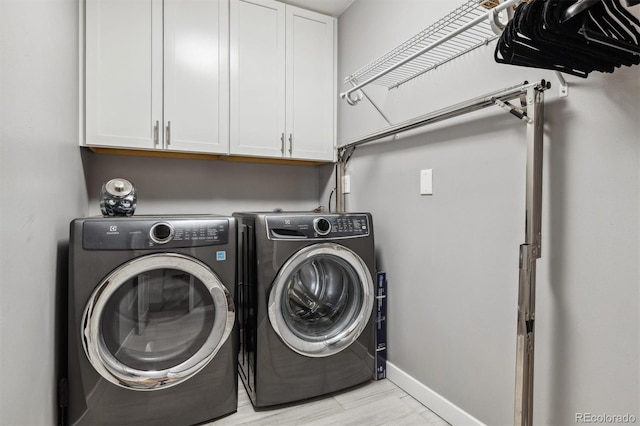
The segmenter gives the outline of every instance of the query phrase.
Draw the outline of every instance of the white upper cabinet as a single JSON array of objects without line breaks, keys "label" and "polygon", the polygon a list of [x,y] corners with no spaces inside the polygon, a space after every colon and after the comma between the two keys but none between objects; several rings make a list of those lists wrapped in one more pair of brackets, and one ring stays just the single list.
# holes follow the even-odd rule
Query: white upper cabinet
[{"label": "white upper cabinet", "polygon": [[230,94],[230,150],[232,154],[312,160],[334,161],[335,121],[335,107],[334,18],[294,7],[270,0],[231,0],[230,11]]},{"label": "white upper cabinet", "polygon": [[284,150],[285,126],[285,5],[274,1],[264,0],[232,0],[230,6],[230,75],[230,150],[232,154],[251,155],[267,157],[283,157]]},{"label": "white upper cabinet", "polygon": [[162,18],[162,3],[154,0],[131,1],[125,0],[87,0],[86,5],[85,45],[86,145],[116,146],[134,148],[154,148],[153,120],[162,120],[162,36],[154,22]]},{"label": "white upper cabinet", "polygon": [[228,53],[228,1],[208,0],[164,0],[164,106],[165,128],[170,127],[170,139],[167,141],[165,129],[165,147],[172,150],[203,152],[228,153],[229,86]]},{"label": "white upper cabinet", "polygon": [[334,19],[320,14],[289,6],[285,9],[287,13],[286,50],[287,75],[286,98],[286,130],[289,153],[290,157],[302,159],[333,160],[335,135],[334,112],[336,100],[334,60]]},{"label": "white upper cabinet", "polygon": [[86,145],[143,149],[155,149],[209,153],[228,153],[229,110],[228,79],[228,0],[86,0],[85,47]]}]

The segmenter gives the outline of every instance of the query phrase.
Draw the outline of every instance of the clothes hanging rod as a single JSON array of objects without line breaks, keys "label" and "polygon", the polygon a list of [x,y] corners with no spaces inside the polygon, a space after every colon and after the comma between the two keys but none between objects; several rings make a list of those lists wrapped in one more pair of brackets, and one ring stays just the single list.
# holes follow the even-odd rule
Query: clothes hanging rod
[{"label": "clothes hanging rod", "polygon": [[497,14],[523,1],[524,0],[507,0],[488,10],[488,12],[462,25],[456,29],[416,52],[369,78],[361,82],[354,81],[348,78],[355,85],[339,95],[341,98],[346,100],[351,105],[356,105],[359,99],[353,99],[351,96],[353,93],[412,61],[424,54],[432,50],[463,33],[472,29],[479,24],[487,20],[497,20]]},{"label": "clothes hanging rod", "polygon": [[517,98],[526,93],[528,88],[535,87],[541,90],[545,90],[549,88],[551,84],[542,79],[540,82],[532,83],[525,83],[489,93],[473,99],[466,101],[417,117],[361,137],[352,140],[338,147],[338,158],[341,158],[344,152],[360,145],[375,141],[383,138],[414,129],[430,124],[496,105],[496,99],[502,102],[506,102]]},{"label": "clothes hanging rod", "polygon": [[[519,265],[515,376],[514,409],[514,426],[533,426],[533,395],[535,327],[535,305],[537,260],[541,258],[542,226],[542,183],[544,120],[544,91],[550,88],[550,83],[543,80],[532,84],[527,83],[498,91],[427,114],[360,138],[338,147],[338,161],[336,165],[336,206],[338,212],[345,212],[345,192],[342,183],[347,163],[355,148],[360,145],[402,132],[495,105],[507,110],[527,124],[525,189],[525,242],[519,246]],[[521,106],[511,105],[509,101],[520,97]],[[522,109],[526,104],[526,111]]]}]

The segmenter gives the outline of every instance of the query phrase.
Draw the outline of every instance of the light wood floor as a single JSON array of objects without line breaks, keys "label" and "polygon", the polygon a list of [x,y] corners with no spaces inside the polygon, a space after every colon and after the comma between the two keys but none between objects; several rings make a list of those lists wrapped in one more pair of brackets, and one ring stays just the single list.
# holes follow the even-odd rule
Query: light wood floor
[{"label": "light wood floor", "polygon": [[365,385],[346,391],[304,403],[276,409],[255,411],[240,381],[239,386],[238,412],[207,425],[212,426],[225,426],[248,425],[262,426],[267,425],[314,425],[318,426],[339,425],[361,425],[372,426],[379,425],[400,426],[404,425],[437,426],[449,426],[446,422],[387,379],[377,381],[373,381]]}]

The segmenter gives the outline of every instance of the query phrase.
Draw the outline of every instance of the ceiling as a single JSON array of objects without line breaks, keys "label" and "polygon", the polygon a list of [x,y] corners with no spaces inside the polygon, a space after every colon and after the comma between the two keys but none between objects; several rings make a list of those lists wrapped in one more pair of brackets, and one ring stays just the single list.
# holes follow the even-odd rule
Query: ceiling
[{"label": "ceiling", "polygon": [[280,0],[281,2],[300,7],[306,9],[311,10],[335,17],[337,17],[343,12],[352,4],[354,0]]}]

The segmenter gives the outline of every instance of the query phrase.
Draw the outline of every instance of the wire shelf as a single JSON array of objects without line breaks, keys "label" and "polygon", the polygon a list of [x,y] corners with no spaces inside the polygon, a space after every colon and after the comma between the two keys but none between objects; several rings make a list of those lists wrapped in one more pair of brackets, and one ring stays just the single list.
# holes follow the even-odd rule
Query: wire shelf
[{"label": "wire shelf", "polygon": [[[497,0],[468,0],[459,7],[383,56],[379,58],[345,78],[345,84],[352,83],[354,86],[373,79],[370,83],[385,86],[389,89],[395,88],[441,65],[482,46],[486,45],[499,37],[492,27],[490,17],[491,10],[500,4]],[[515,4],[519,0],[510,0],[504,3]],[[504,9],[509,5],[503,4],[499,9]]]}]

